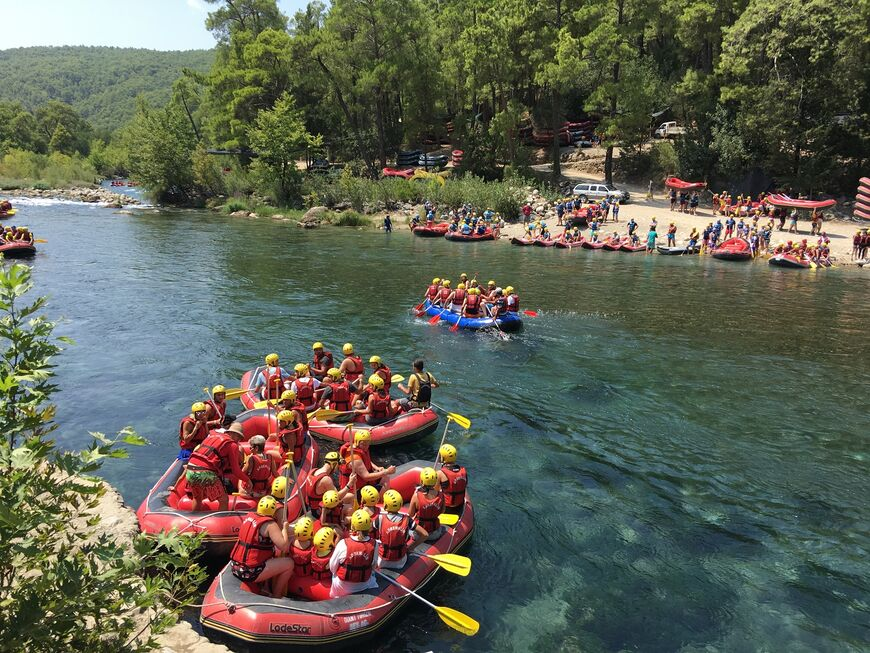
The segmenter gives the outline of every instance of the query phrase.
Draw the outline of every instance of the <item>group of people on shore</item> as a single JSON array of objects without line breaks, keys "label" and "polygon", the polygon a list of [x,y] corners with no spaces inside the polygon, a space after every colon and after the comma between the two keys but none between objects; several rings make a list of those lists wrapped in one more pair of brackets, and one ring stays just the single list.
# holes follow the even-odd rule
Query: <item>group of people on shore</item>
[{"label": "group of people on shore", "polygon": [[870,251],[870,228],[858,229],[853,237],[853,247],[851,256],[852,260],[866,260]]},{"label": "group of people on shore", "polygon": [[687,213],[692,215],[696,215],[700,200],[699,193],[695,190],[690,195],[687,191],[682,190],[678,193],[676,189],[672,188],[669,190],[670,212],[677,210],[682,213]]},{"label": "group of people on shore", "polygon": [[469,318],[489,317],[494,319],[506,313],[519,311],[519,297],[513,286],[499,287],[494,280],[489,280],[485,288],[474,278],[469,281],[467,273],[461,273],[455,289],[451,287],[453,283],[448,279],[434,278],[424,294],[424,300],[435,306]]}]

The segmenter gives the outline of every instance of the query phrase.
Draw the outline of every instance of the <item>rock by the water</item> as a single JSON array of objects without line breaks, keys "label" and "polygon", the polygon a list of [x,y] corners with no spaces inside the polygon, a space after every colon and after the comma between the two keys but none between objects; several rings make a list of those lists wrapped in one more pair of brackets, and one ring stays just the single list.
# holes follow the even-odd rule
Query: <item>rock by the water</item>
[{"label": "rock by the water", "polygon": [[319,226],[323,220],[325,216],[330,210],[324,206],[317,206],[309,209],[297,224],[297,226],[304,228],[313,228]]}]

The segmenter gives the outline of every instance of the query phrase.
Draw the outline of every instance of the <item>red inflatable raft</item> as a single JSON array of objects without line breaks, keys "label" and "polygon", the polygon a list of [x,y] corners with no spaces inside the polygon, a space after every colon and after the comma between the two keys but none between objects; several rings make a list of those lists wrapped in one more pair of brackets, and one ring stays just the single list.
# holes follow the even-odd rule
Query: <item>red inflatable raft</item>
[{"label": "red inflatable raft", "polygon": [[398,169],[386,167],[382,171],[383,177],[398,177],[406,179],[410,179],[411,175],[412,177],[416,169]]},{"label": "red inflatable raft", "polygon": [[829,207],[835,205],[836,201],[832,199],[819,201],[815,201],[794,199],[786,195],[778,194],[773,194],[764,198],[764,201],[774,206],[783,207],[803,209],[812,209]]},{"label": "red inflatable raft", "polygon": [[533,246],[544,247],[553,247],[556,242],[554,239],[544,239],[538,238],[533,241]]},{"label": "red inflatable raft", "polygon": [[619,251],[621,247],[622,241],[618,239],[608,238],[604,243],[604,249],[611,251]]},{"label": "red inflatable raft", "polygon": [[638,243],[637,245],[632,245],[630,241],[623,241],[620,247],[620,251],[632,253],[646,251],[646,245]]},{"label": "red inflatable raft", "polygon": [[[217,513],[217,503],[209,500],[204,503],[207,510],[194,512],[190,511],[191,499],[187,492],[187,483],[184,476],[185,461],[175,460],[150,491],[136,512],[141,532],[148,534],[156,534],[176,528],[180,533],[206,533],[204,545],[208,554],[214,556],[227,556],[236,539],[242,519],[247,513],[256,508],[256,499],[230,495],[229,510]],[[277,426],[273,413],[268,417],[265,410],[254,410],[238,415],[237,420],[242,424],[245,442],[255,435],[273,436],[266,444],[267,452],[278,458],[277,445],[274,436]],[[303,484],[311,470],[318,467],[319,448],[317,443],[308,436],[304,447],[302,463],[297,467],[298,481]],[[294,486],[287,504],[287,512],[292,520],[301,513],[302,505],[298,493]],[[243,443],[242,448],[246,454],[249,450],[249,446]]]},{"label": "red inflatable raft", "polygon": [[35,255],[36,249],[34,244],[29,242],[15,241],[0,243],[0,251],[6,258],[20,258],[29,257]]},{"label": "red inflatable raft", "polygon": [[733,238],[723,242],[715,249],[710,253],[713,257],[721,260],[738,261],[746,261],[751,260],[752,256],[749,242],[742,238]]},{"label": "red inflatable raft", "polygon": [[[377,576],[378,588],[330,600],[328,581],[315,581],[310,577],[293,578],[290,583],[291,597],[275,598],[261,594],[262,590],[256,583],[243,583],[234,576],[228,564],[213,581],[202,602],[200,621],[209,637],[245,645],[249,648],[289,651],[294,650],[331,650],[356,645],[375,634],[411,598],[402,589]],[[419,547],[415,552],[430,555],[457,552],[471,537],[474,527],[474,511],[467,493],[456,526],[444,527],[443,534],[435,541]],[[418,593],[440,570],[434,561],[411,553],[403,569],[384,569],[380,572]],[[420,470],[432,462],[412,461],[399,467],[390,487],[400,492],[407,505],[419,480]]]},{"label": "red inflatable raft", "polygon": [[525,238],[512,237],[510,241],[512,245],[523,246],[530,246],[534,245],[535,241],[531,239]]},{"label": "red inflatable raft", "polygon": [[453,232],[447,232],[444,237],[448,240],[456,242],[465,242],[488,241],[494,240],[494,236],[491,229],[487,229],[483,234],[464,234]]},{"label": "red inflatable raft", "polygon": [[585,239],[581,238],[581,240],[568,242],[564,241],[556,241],[555,246],[557,248],[564,248],[568,249],[577,248],[581,247]]},{"label": "red inflatable raft", "polygon": [[446,223],[435,223],[429,226],[421,225],[413,228],[412,231],[416,236],[425,237],[443,237],[448,230],[449,224],[445,222]]},{"label": "red inflatable raft", "polygon": [[675,177],[670,177],[665,180],[665,186],[678,190],[689,190],[705,188],[707,184],[704,182],[688,182]]},{"label": "red inflatable raft", "polygon": [[605,245],[604,241],[593,242],[589,240],[584,240],[581,244],[582,247],[588,249],[602,249]]},{"label": "red inflatable raft", "polygon": [[[425,409],[412,409],[383,424],[372,426],[366,424],[364,417],[358,417],[351,427],[352,431],[367,430],[371,432],[371,446],[376,446],[416,440],[433,432],[437,427],[439,420],[438,415],[430,408]],[[309,433],[336,442],[349,442],[348,423],[322,421],[315,419],[309,419]]]},{"label": "red inflatable raft", "polygon": [[812,266],[809,260],[798,257],[792,254],[774,254],[769,260],[769,264],[773,266],[790,268],[807,269]]}]

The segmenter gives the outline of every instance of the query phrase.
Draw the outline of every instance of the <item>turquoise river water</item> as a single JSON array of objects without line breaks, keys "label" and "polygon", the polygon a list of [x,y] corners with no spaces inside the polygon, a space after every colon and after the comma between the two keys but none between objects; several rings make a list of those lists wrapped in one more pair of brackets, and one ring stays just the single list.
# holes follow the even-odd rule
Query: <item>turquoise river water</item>
[{"label": "turquoise river water", "polygon": [[[469,639],[447,628],[425,607],[412,606],[368,651],[866,651],[870,645],[870,495],[867,404],[870,387],[870,277],[858,270],[796,271],[694,258],[521,248],[489,243],[466,245],[377,232],[329,228],[305,231],[283,222],[229,218],[205,212],[138,210],[132,216],[78,204],[20,202],[22,221],[47,241],[33,261],[37,293],[50,295],[49,316],[63,319],[59,332],[77,340],[58,360],[60,441],[68,447],[84,447],[92,429],[111,433],[130,423],[154,444],[104,468],[106,476],[135,508],[175,454],[178,420],[208,384],[233,385],[270,350],[281,353],[286,364],[308,359],[314,339],[337,351],[349,339],[364,356],[377,353],[399,373],[419,354],[442,382],[435,401],[472,419],[472,430],[451,432],[470,475],[478,523],[468,554],[475,565],[469,578],[442,575],[425,590],[431,600],[466,612],[482,622],[479,635]],[[409,313],[431,276],[457,277],[462,271],[518,287],[524,307],[541,313],[511,338],[448,332]],[[386,462],[434,457],[438,435],[385,453]]]}]

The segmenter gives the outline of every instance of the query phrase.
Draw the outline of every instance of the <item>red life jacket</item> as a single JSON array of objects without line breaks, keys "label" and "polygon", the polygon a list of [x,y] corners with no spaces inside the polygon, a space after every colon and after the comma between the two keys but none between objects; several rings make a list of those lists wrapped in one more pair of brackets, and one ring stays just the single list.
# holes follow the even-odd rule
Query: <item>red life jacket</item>
[{"label": "red life jacket", "polygon": [[[313,367],[321,369],[325,368],[327,370],[333,366],[333,356],[331,352],[324,350],[322,352],[314,354],[313,363]],[[324,364],[324,361],[328,361],[329,362]]]},{"label": "red life jacket", "polygon": [[211,471],[219,475],[223,472],[224,463],[229,460],[226,450],[228,444],[233,443],[232,439],[224,433],[219,433],[213,432],[208,435],[193,451],[189,459],[188,465],[188,469],[192,471]]},{"label": "red life jacket", "polygon": [[[179,447],[183,449],[192,449],[205,440],[208,435],[208,428],[205,422],[201,422],[188,415],[181,419],[179,427]],[[191,422],[194,426],[192,438],[186,442],[183,440],[184,430],[184,425]]]},{"label": "red life jacket", "polygon": [[214,412],[216,416],[215,418],[223,422],[226,414],[226,402],[219,403],[212,399],[205,401],[207,406],[210,406]]},{"label": "red life jacket", "polygon": [[297,402],[303,405],[306,410],[310,410],[314,405],[314,379],[310,377],[303,378],[297,378],[295,382],[296,390],[296,398]]},{"label": "red life jacket", "polygon": [[351,582],[366,582],[371,576],[375,550],[375,542],[371,537],[363,543],[352,538],[345,539],[347,549],[345,558],[339,565],[337,576],[340,580]]},{"label": "red life jacket", "polygon": [[441,470],[447,478],[447,484],[445,488],[442,484],[442,492],[445,498],[445,507],[455,508],[461,506],[464,501],[467,484],[467,472],[465,468],[458,465],[443,465]]},{"label": "red life jacket", "polygon": [[262,454],[252,453],[251,456],[254,460],[253,468],[250,474],[248,474],[252,484],[252,492],[262,494],[267,492],[270,486],[271,476],[271,457],[267,454]]},{"label": "red life jacket", "polygon": [[297,424],[295,427],[283,429],[278,434],[278,439],[280,451],[282,459],[285,459],[287,454],[291,446],[293,451],[293,462],[297,465],[301,462],[305,437],[305,433],[301,425]]},{"label": "red life jacket", "polygon": [[351,394],[349,385],[347,381],[342,381],[331,385],[332,390],[329,400],[331,410],[345,411],[349,411],[351,407]]},{"label": "red life jacket", "polygon": [[[340,446],[339,454],[343,461],[339,466],[339,486],[343,487],[348,484],[351,471],[350,443],[345,443]],[[358,447],[354,447],[354,456],[360,456],[366,470],[370,473],[373,468],[369,451],[364,451]]]},{"label": "red life jacket", "polygon": [[417,510],[416,517],[421,527],[430,533],[436,530],[439,526],[438,516],[443,513],[445,501],[443,493],[439,492],[435,498],[430,498],[426,496],[426,489],[418,487],[416,491],[417,499]]},{"label": "red life jacket", "polygon": [[385,419],[391,417],[391,399],[389,395],[380,391],[373,395],[374,399],[372,405],[371,417],[374,419]]},{"label": "red life jacket", "polygon": [[481,295],[474,294],[476,295],[469,295],[467,299],[466,306],[466,313],[470,315],[475,315],[479,314],[480,303],[481,299]]},{"label": "red life jacket", "polygon": [[321,479],[331,475],[328,470],[326,471],[318,472],[308,475],[306,482],[306,495],[308,503],[311,509],[317,509],[321,508],[323,494],[316,491],[317,485]]},{"label": "red life jacket", "polygon": [[312,554],[315,549],[311,545],[306,549],[299,548],[294,543],[291,547],[291,555],[294,565],[293,572],[294,576],[308,576],[311,572],[311,564]]},{"label": "red life jacket", "polygon": [[266,381],[265,396],[266,399],[278,399],[282,393],[284,388],[283,384],[283,380],[280,367],[271,368],[267,367],[263,373]]},{"label": "red life jacket", "polygon": [[296,411],[301,422],[303,428],[307,433],[309,426],[308,416],[306,408],[302,403],[298,401],[292,406],[291,410]]},{"label": "red life jacket", "polygon": [[507,311],[512,312],[519,312],[519,300],[518,295],[512,294],[509,296],[513,298],[513,304],[507,306]]},{"label": "red life jacket", "polygon": [[440,289],[439,294],[439,298],[443,304],[447,299],[453,291],[449,288],[444,287]]},{"label": "red life jacket", "polygon": [[401,518],[397,521],[390,519],[388,513],[382,513],[378,518],[379,548],[379,556],[385,560],[399,560],[408,553],[408,541],[411,519],[407,514],[396,513]]},{"label": "red life jacket", "polygon": [[249,512],[242,522],[239,533],[239,538],[232,550],[230,557],[232,561],[249,568],[255,568],[263,564],[274,556],[274,547],[270,538],[261,534],[260,529],[263,525],[274,521],[272,517],[260,515],[255,512]]},{"label": "red life jacket", "polygon": [[346,379],[351,382],[354,381],[362,375],[363,370],[362,359],[358,356],[353,354],[346,357],[345,360],[351,360],[354,364],[354,370],[346,370],[345,375]]},{"label": "red life jacket", "polygon": [[454,294],[453,303],[461,306],[466,297],[467,291],[464,289],[457,289]]},{"label": "red life jacket", "polygon": [[318,556],[316,553],[312,553],[310,557],[310,573],[312,577],[318,580],[329,580],[332,575],[329,565],[332,551],[329,556],[323,557]]},{"label": "red life jacket", "polygon": [[391,377],[392,375],[390,370],[387,366],[383,365],[374,372],[384,380],[384,389],[387,393],[389,391],[391,384]]},{"label": "red life jacket", "polygon": [[343,505],[341,503],[333,508],[326,509],[322,509],[320,521],[321,521],[321,525],[334,525],[343,526],[342,519]]},{"label": "red life jacket", "polygon": [[426,297],[431,301],[435,299],[438,294],[440,286],[436,284],[430,284],[427,290]]}]

